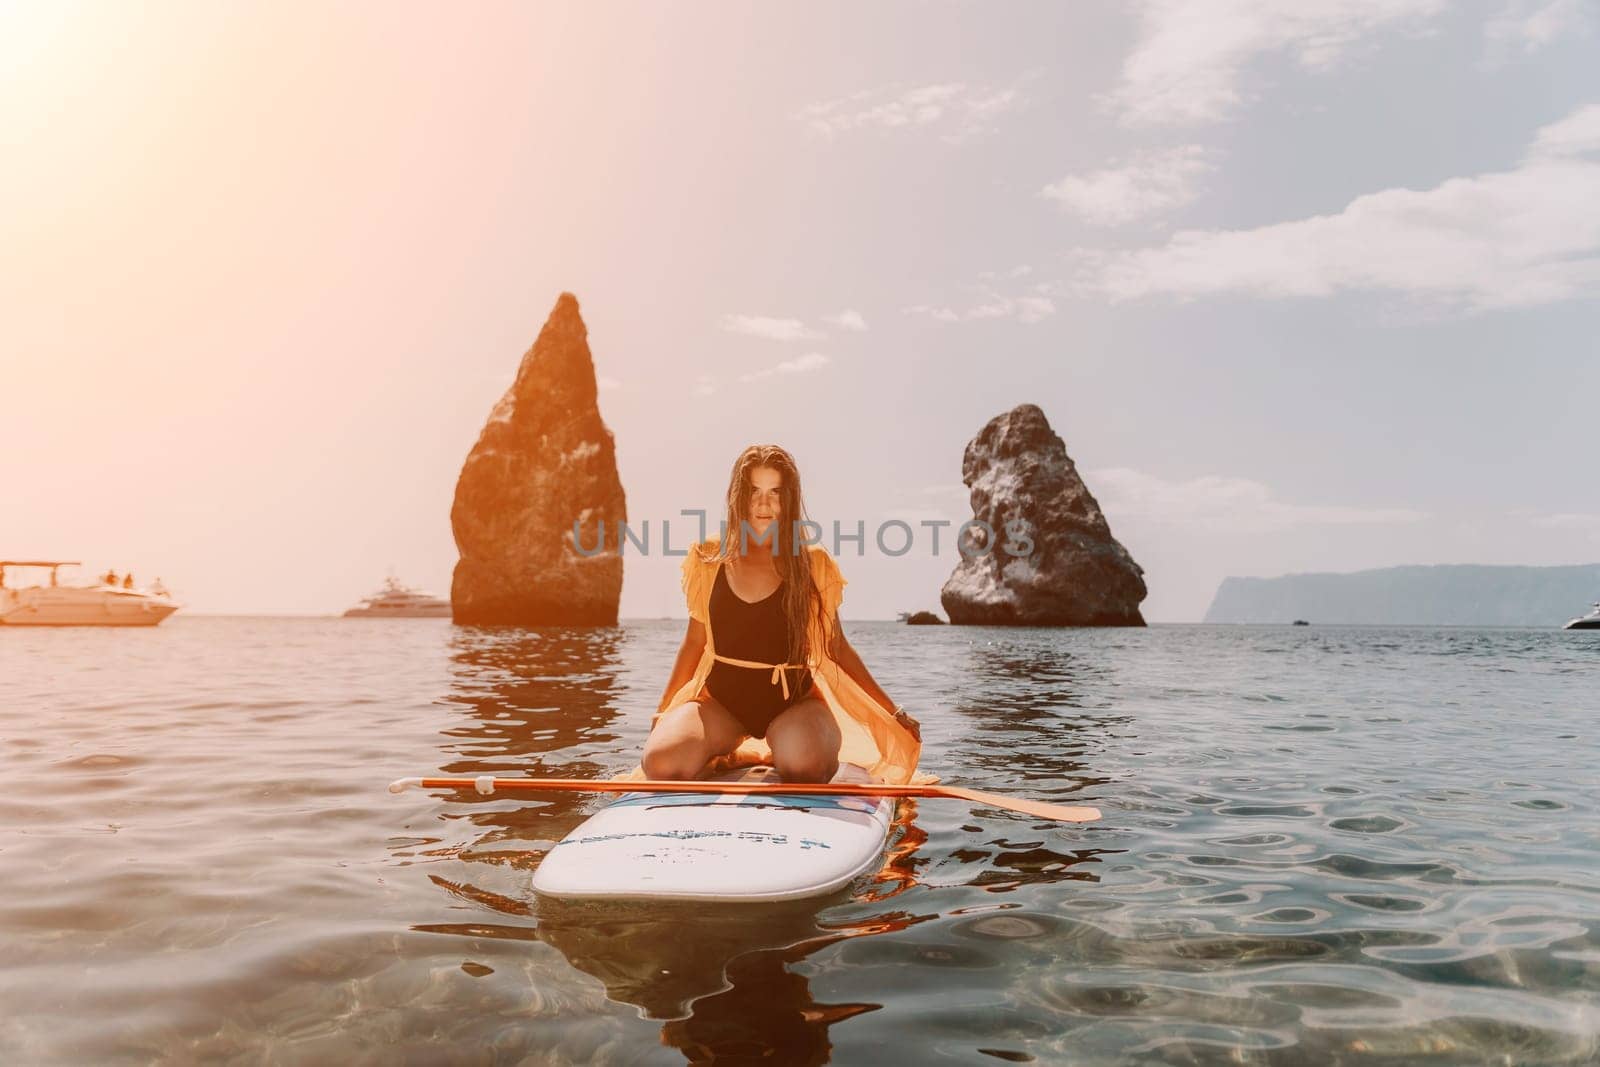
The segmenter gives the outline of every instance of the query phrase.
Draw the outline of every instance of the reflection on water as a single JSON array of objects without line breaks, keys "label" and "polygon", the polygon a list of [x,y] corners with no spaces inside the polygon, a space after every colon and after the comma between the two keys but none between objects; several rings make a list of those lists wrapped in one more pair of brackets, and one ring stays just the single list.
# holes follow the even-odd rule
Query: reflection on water
[{"label": "reflection on water", "polygon": [[806,905],[624,909],[610,914],[536,900],[528,876],[549,846],[605,801],[585,794],[386,793],[390,778],[432,772],[614,776],[634,765],[683,629],[678,622],[633,622],[604,631],[467,630],[421,619],[355,627],[341,620],[184,618],[146,633],[0,631],[0,677],[7,678],[0,784],[0,1063],[444,1061],[547,1064],[729,1062],[1351,1063],[1596,1063],[1600,1056],[1600,881],[1594,862],[1600,804],[1594,695],[1600,643],[1584,634],[1411,628],[1155,627],[1145,631],[1029,631],[852,623],[851,640],[888,690],[924,721],[924,768],[952,783],[1101,807],[1101,822],[1066,826],[957,801],[902,804],[883,868],[844,893]]},{"label": "reflection on water", "polygon": [[[453,776],[483,775],[594,778],[607,776],[604,767],[588,755],[593,747],[616,741],[619,714],[617,677],[624,638],[622,629],[455,627],[449,643],[451,686],[442,703],[458,711],[444,720],[441,773]],[[586,818],[592,797],[573,791],[514,794],[515,800],[486,801],[475,794],[440,795],[449,803],[446,818],[465,818],[487,830],[470,846],[473,852],[490,853],[498,842],[557,841]],[[526,857],[507,856],[508,861],[527,867]]]},{"label": "reflection on water", "polygon": [[[1061,846],[1058,826],[1031,835],[1028,818],[992,813],[1001,822],[966,826],[976,840],[934,862],[922,851],[929,833],[917,824],[918,803],[901,803],[882,867],[848,894],[829,900],[764,905],[602,904],[529,899],[525,880],[548,849],[605,801],[579,792],[556,792],[530,800],[452,792],[440,794],[442,821],[468,821],[476,828],[471,840],[446,851],[463,860],[517,870],[520,882],[510,892],[466,880],[429,876],[445,894],[497,914],[493,922],[417,924],[415,930],[458,937],[540,942],[559,950],[573,967],[600,980],[611,999],[637,1007],[643,1017],[663,1021],[662,1040],[695,1063],[779,1055],[788,1063],[826,1063],[830,1056],[829,1026],[880,1007],[871,998],[819,1004],[795,964],[853,937],[894,934],[920,921],[886,903],[929,879],[995,894],[1035,885],[1094,883],[1101,858],[1120,849]],[[447,773],[597,777],[608,773],[604,759],[614,759],[624,689],[617,677],[627,651],[624,630],[459,630],[450,640],[451,686],[445,704],[460,711],[444,727],[441,766]],[[1106,782],[1087,773],[1100,736],[1128,717],[1100,710],[1092,721],[1078,719],[1080,679],[1105,673],[1035,635],[1016,638],[1001,630],[999,638],[972,644],[964,667],[978,683],[952,710],[975,725],[946,755],[962,769],[961,780],[980,786],[985,778],[1041,796],[1073,793]],[[872,909],[830,924],[820,916],[843,899]],[[1010,929],[1028,920],[995,918],[975,929]],[[1017,751],[1031,754],[1026,770],[1019,774]]]},{"label": "reflection on water", "polygon": [[1089,706],[1090,685],[1101,692],[1108,670],[1102,658],[1086,656],[1059,644],[1056,631],[985,629],[968,646],[963,668],[975,684],[972,689],[989,695],[997,706],[1021,715],[1040,714]]},{"label": "reflection on water", "polygon": [[[541,942],[558,949],[572,966],[602,982],[610,999],[638,1007],[643,1018],[663,1021],[662,1040],[694,1063],[729,1062],[781,1052],[784,1063],[821,1064],[830,1059],[829,1025],[878,1008],[874,1003],[819,1004],[792,964],[846,938],[901,929],[912,921],[894,912],[829,928],[818,920],[829,900],[753,905],[601,903],[528,898],[430,874],[432,882],[452,897],[498,913],[509,921],[416,924],[417,931],[459,937]],[[600,777],[610,772],[585,753],[616,739],[622,630],[461,628],[450,640],[452,686],[444,703],[463,712],[443,730],[441,770],[452,775]],[[474,839],[453,853],[460,858],[508,865],[530,876],[548,846],[582,822],[604,800],[581,792],[553,791],[532,802],[460,792],[441,793],[444,820],[467,820],[477,828]],[[926,836],[911,823],[914,807],[908,804],[896,823],[884,867],[864,885],[861,899],[882,902],[913,884],[916,847]]]},{"label": "reflection on water", "polygon": [[1089,694],[1106,690],[1110,673],[1103,656],[1090,657],[1062,642],[1061,631],[983,629],[970,642],[960,670],[971,682],[953,703],[953,711],[969,724],[947,756],[960,769],[962,781],[993,781],[1002,788],[1026,788],[1030,796],[1059,800],[1108,783],[1108,779],[1095,773],[1096,758],[1110,736],[1131,726],[1132,716],[1109,709]]},{"label": "reflection on water", "polygon": [[444,702],[467,712],[442,731],[450,740],[442,749],[455,757],[440,768],[450,775],[546,773],[582,777],[599,773],[598,765],[565,755],[592,742],[613,740],[619,711],[617,678],[624,635],[621,629],[536,629],[456,627],[449,641],[451,685]]},{"label": "reflection on water", "polygon": [[791,968],[815,952],[850,938],[901,930],[930,917],[894,912],[832,926],[819,917],[832,901],[806,901],[724,907],[702,903],[576,902],[540,899],[537,926],[505,923],[425,924],[419,930],[459,937],[542,942],[557,948],[572,966],[602,982],[610,999],[638,1007],[642,1018],[660,1021],[662,1044],[681,1050],[689,1063],[772,1061],[801,1065],[825,1064],[830,1058],[829,1027],[881,1006],[871,1002],[824,1003],[814,998],[808,980]]},{"label": "reflection on water", "polygon": [[613,998],[639,1007],[647,1018],[699,1022],[693,1029],[704,1035],[723,1029],[734,1032],[754,1021],[729,1018],[730,1008],[776,1021],[809,1019],[825,1031],[828,1019],[811,997],[806,982],[796,976],[781,978],[786,965],[844,938],[885,929],[880,922],[868,928],[823,929],[818,916],[828,902],[802,901],[743,907],[700,903],[616,903],[570,902],[541,898],[538,905],[540,937],[559,948],[573,965],[601,980]]}]

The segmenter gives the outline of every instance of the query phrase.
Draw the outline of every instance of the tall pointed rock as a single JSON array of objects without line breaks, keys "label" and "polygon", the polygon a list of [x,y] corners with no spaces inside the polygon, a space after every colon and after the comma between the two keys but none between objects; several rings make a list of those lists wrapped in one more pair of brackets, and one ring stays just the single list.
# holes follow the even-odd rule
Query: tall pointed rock
[{"label": "tall pointed rock", "polygon": [[[626,516],[625,499],[617,469],[613,437],[598,413],[596,374],[577,298],[562,292],[532,348],[523,357],[512,385],[493,409],[459,476],[450,518],[460,557],[452,581],[452,610],[456,623],[537,626],[609,626],[616,625],[624,565],[618,551],[618,531]],[[581,547],[574,542],[574,522],[581,526]]]},{"label": "tall pointed rock", "polygon": [[[951,623],[1035,626],[1144,626],[1138,606],[1147,593],[1142,570],[1113,535],[1102,512],[1040,407],[1026,403],[989,421],[964,450],[962,482],[969,487],[973,517],[995,532],[992,540],[975,524],[960,541],[962,559],[941,590],[941,601]],[[1027,540],[1011,537],[1011,529],[1025,531]]]}]

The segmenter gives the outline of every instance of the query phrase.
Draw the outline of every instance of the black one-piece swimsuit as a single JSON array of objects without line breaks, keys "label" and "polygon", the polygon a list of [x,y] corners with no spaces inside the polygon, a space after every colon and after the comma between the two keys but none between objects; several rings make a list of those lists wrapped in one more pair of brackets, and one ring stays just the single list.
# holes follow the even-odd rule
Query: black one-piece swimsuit
[{"label": "black one-piece swimsuit", "polygon": [[[730,589],[723,564],[719,566],[709,605],[712,634],[717,654],[737,659],[773,664],[789,662],[788,627],[782,604],[783,581],[770,595],[755,603],[745,602]],[[742,667],[717,661],[713,665],[706,684],[712,696],[735,716],[751,736],[764,737],[770,724],[781,712],[809,695],[813,679],[807,667],[785,668],[789,686],[789,699],[784,699],[781,685],[773,682],[771,669]]]}]

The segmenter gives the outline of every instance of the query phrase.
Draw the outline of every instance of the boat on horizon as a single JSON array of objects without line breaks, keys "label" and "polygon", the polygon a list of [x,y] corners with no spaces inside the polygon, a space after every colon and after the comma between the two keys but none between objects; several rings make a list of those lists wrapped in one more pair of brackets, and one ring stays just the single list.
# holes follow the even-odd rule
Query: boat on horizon
[{"label": "boat on horizon", "polygon": [[1564,629],[1600,629],[1600,601],[1596,601],[1590,613],[1572,620],[1565,624]]},{"label": "boat on horizon", "polygon": [[384,587],[378,592],[363,599],[361,603],[343,613],[344,618],[452,618],[451,601],[406,586],[392,575],[385,579]]},{"label": "boat on horizon", "polygon": [[[180,608],[159,580],[148,588],[136,588],[103,580],[95,584],[61,584],[59,568],[81,566],[77,561],[8,561],[0,561],[0,626],[155,626]],[[6,581],[7,568],[44,568],[50,571],[49,584],[12,587]]]}]

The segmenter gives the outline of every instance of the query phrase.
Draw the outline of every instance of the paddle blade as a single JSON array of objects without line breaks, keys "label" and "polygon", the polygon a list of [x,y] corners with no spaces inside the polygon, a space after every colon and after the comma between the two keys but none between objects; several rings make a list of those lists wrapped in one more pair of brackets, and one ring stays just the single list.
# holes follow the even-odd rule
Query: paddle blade
[{"label": "paddle blade", "polygon": [[1097,808],[1090,806],[1073,806],[993,794],[964,788],[934,786],[944,795],[1047,819],[1070,822],[1087,822],[1099,820],[1102,814]]}]

